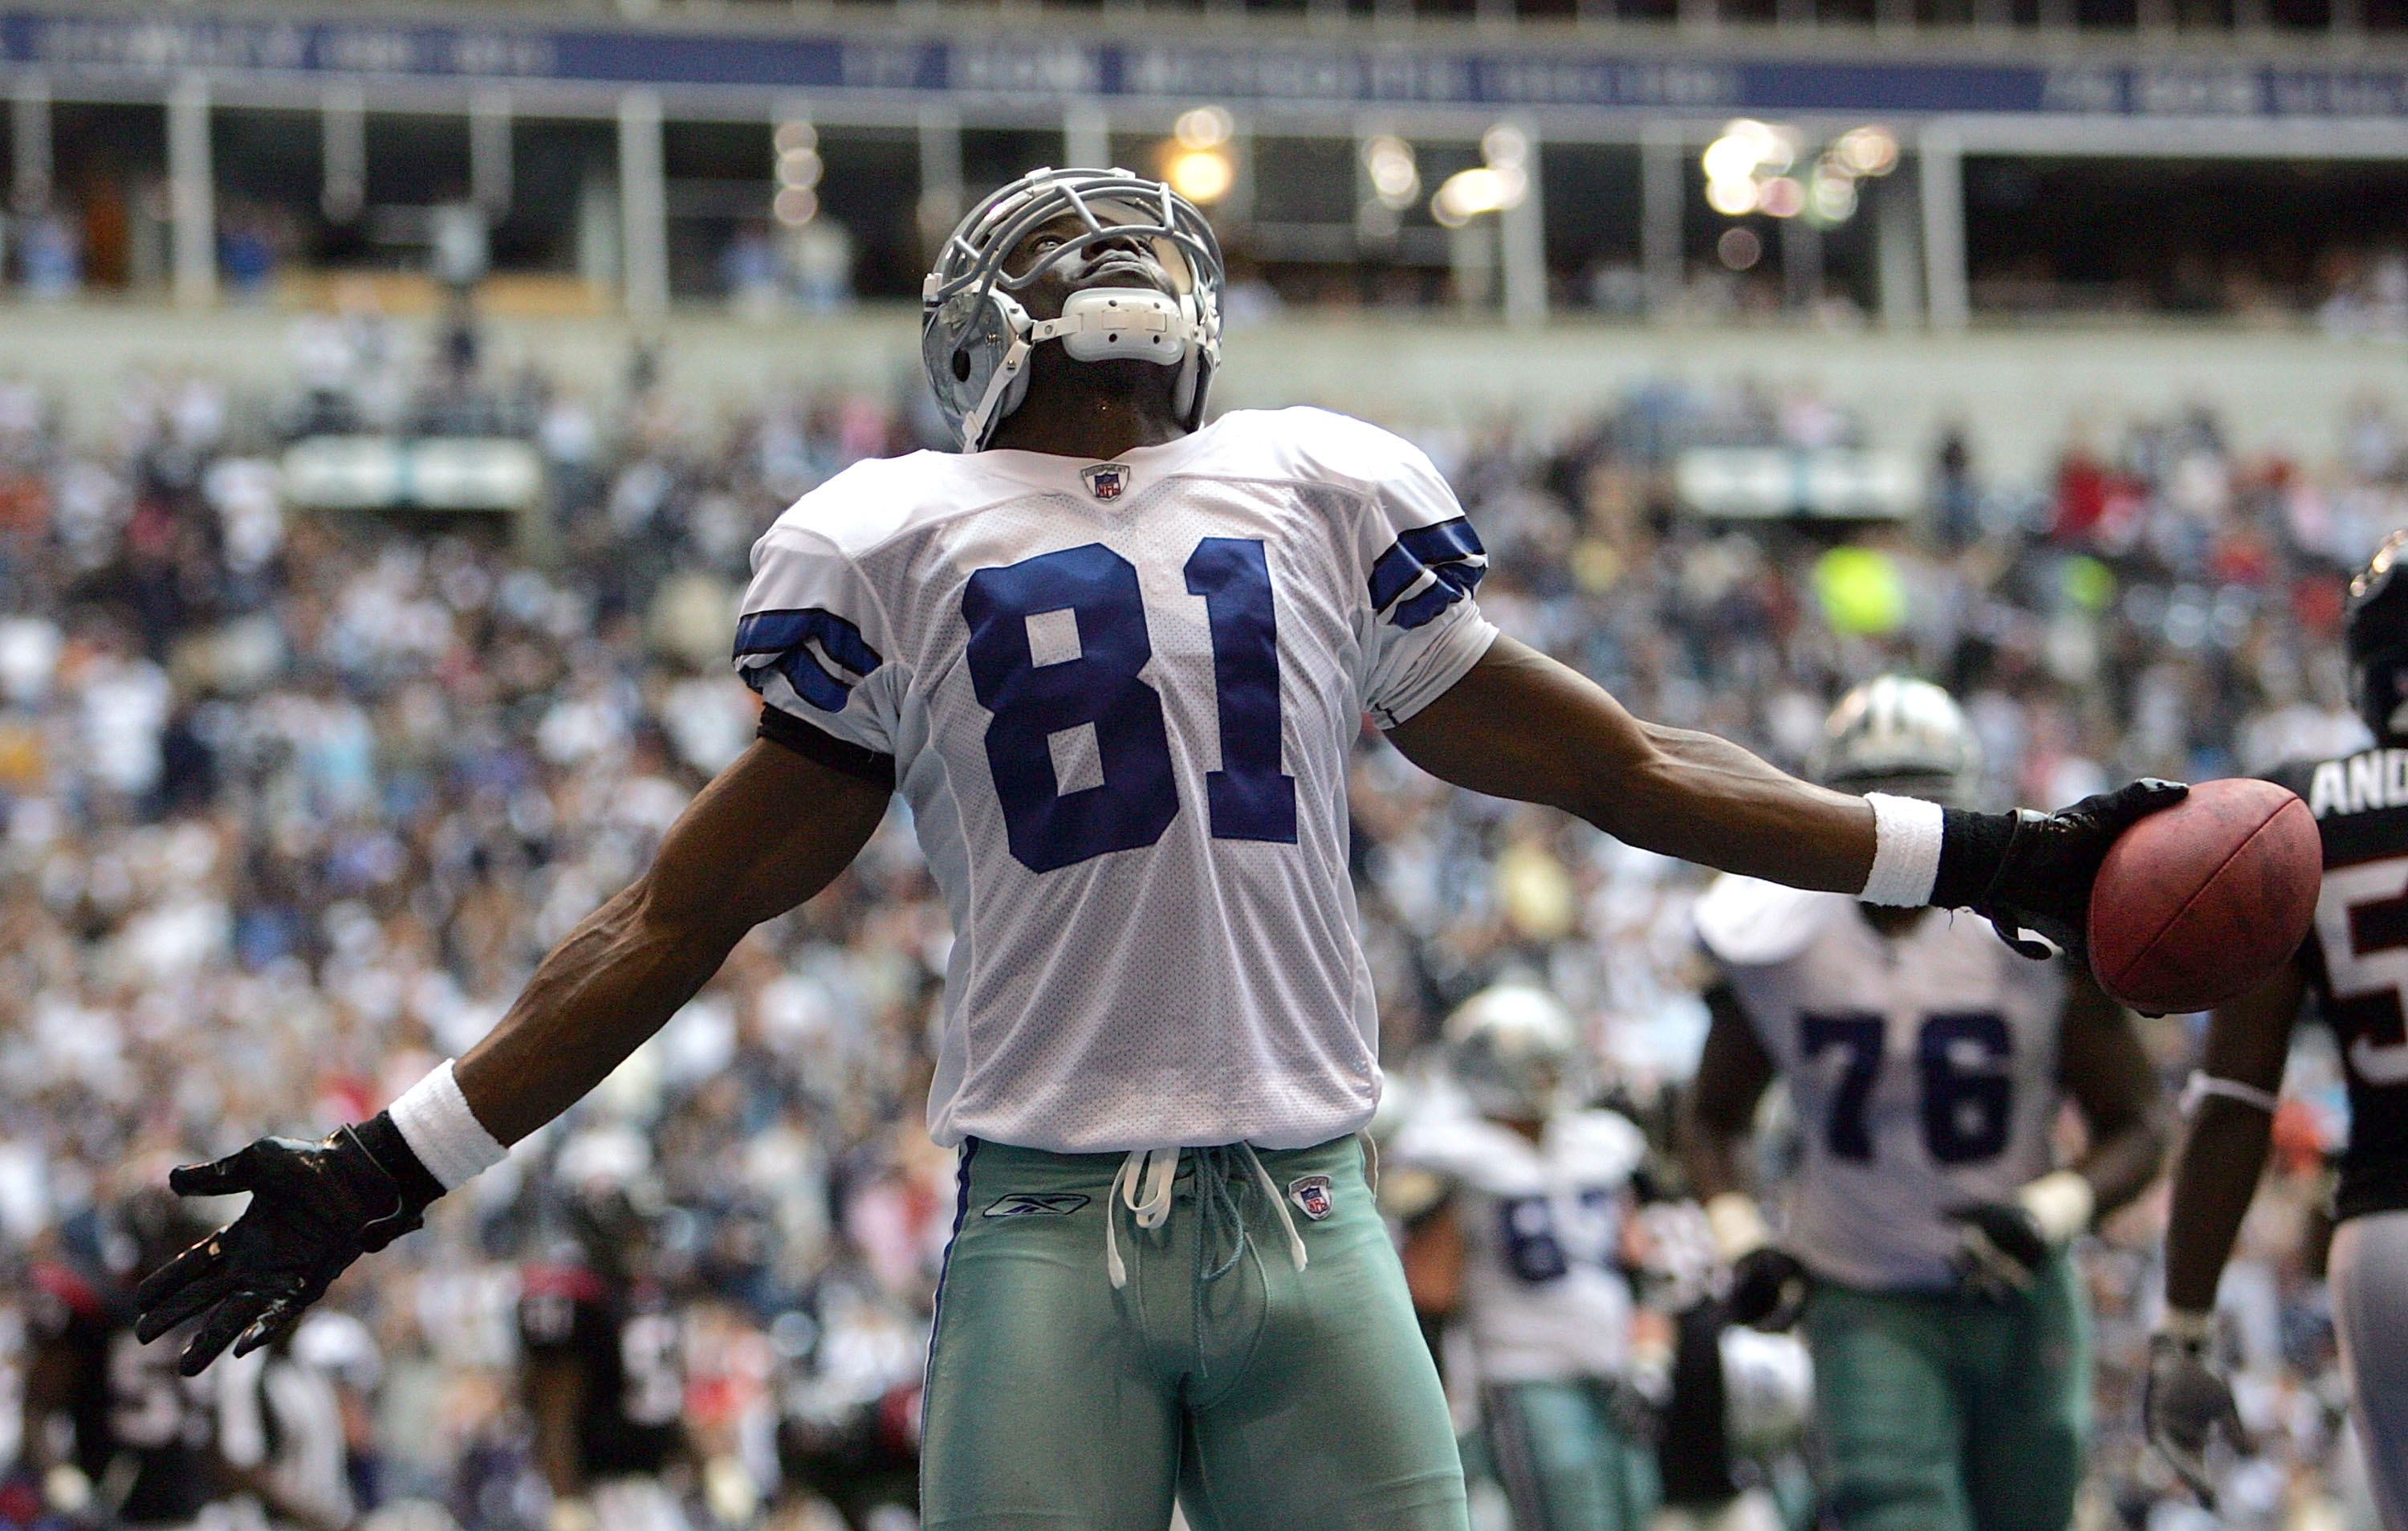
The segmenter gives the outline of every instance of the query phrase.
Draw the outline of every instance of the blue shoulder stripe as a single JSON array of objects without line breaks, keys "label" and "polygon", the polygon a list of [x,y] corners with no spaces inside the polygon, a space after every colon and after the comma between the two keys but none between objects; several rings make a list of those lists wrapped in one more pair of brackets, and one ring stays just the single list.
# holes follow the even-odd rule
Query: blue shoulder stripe
[{"label": "blue shoulder stripe", "polygon": [[1456,518],[1404,531],[1393,545],[1375,561],[1369,579],[1369,592],[1374,612],[1384,612],[1426,574],[1434,575],[1435,583],[1397,610],[1396,621],[1407,629],[1421,625],[1456,599],[1472,592],[1485,573],[1485,550],[1466,517]]},{"label": "blue shoulder stripe", "polygon": [[[762,671],[772,668],[784,674],[799,697],[824,711],[838,712],[845,706],[853,684],[880,668],[883,658],[867,643],[856,625],[823,608],[754,613],[739,620],[734,646],[735,657],[765,654],[777,656],[771,666],[740,666],[739,672],[757,691]],[[851,672],[851,679],[822,662],[821,653],[838,669]],[[810,647],[816,641],[820,654]]]}]

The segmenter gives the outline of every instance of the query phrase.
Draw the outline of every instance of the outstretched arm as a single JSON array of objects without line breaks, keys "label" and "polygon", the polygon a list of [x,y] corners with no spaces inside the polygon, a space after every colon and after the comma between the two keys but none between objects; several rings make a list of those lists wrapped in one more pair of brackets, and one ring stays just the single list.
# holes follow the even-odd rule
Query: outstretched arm
[{"label": "outstretched arm", "polygon": [[1454,686],[1391,730],[1389,737],[1409,758],[1442,779],[1486,794],[1557,806],[1633,845],[1713,867],[1805,888],[1849,893],[1874,903],[1968,907],[1992,921],[2011,946],[2028,957],[2052,955],[2021,932],[2036,931],[2060,948],[2081,955],[2091,884],[2113,839],[2135,819],[2181,801],[2186,787],[2143,780],[2052,814],[1969,812],[1885,796],[1857,797],[1801,783],[1726,740],[1639,721],[1595,683],[1511,638],[1500,636]]},{"label": "outstretched arm", "polygon": [[1641,722],[1586,677],[1509,637],[1499,637],[1482,660],[1450,689],[1388,735],[1415,764],[1449,782],[1482,793],[1556,806],[1634,845],[1720,869],[1808,888],[1855,893],[1864,889],[1877,846],[1874,816],[1864,799],[1815,787],[1787,775],[1738,746],[1709,735]]},{"label": "outstretched arm", "polygon": [[653,863],[640,878],[586,918],[548,956],[503,1020],[457,1064],[454,1077],[477,1119],[502,1144],[516,1142],[580,1099],[691,999],[752,927],[797,906],[831,882],[853,859],[882,818],[889,794],[777,744],[759,740],[705,788],[666,835]]},{"label": "outstretched arm", "polygon": [[2212,1366],[2215,1295],[2222,1272],[2259,1183],[2292,1031],[2304,992],[2304,977],[2293,962],[2248,995],[2213,1012],[2201,1060],[2197,1108],[2175,1167],[2166,1248],[2166,1307],[2152,1342],[2143,1398],[2144,1428],[2151,1442],[2212,1512],[2218,1501],[2209,1447],[2220,1429],[2238,1451],[2251,1449],[2230,1386]]},{"label": "outstretched arm", "polygon": [[420,1225],[424,1207],[592,1089],[693,996],[751,927],[810,898],[848,865],[882,817],[889,791],[776,743],[757,742],[689,805],[639,880],[588,918],[547,958],[506,1018],[456,1067],[444,1064],[379,1116],[311,1144],[269,1136],[213,1163],[176,1169],[169,1184],[183,1195],[251,1194],[242,1217],[147,1277],[138,1290],[137,1336],[145,1342],[197,1318],[179,1365],[194,1376],[231,1344],[243,1354],[286,1329],[353,1260]]},{"label": "outstretched arm", "polygon": [[2272,1117],[2270,1103],[2279,1090],[2305,985],[2296,964],[2289,964],[2257,990],[2212,1013],[2200,1067],[2208,1090],[2200,1098],[2173,1173],[2172,1197],[2166,1240],[2166,1303],[2179,1313],[2204,1314],[2213,1310],[2221,1274],[2259,1183],[2270,1143]]}]

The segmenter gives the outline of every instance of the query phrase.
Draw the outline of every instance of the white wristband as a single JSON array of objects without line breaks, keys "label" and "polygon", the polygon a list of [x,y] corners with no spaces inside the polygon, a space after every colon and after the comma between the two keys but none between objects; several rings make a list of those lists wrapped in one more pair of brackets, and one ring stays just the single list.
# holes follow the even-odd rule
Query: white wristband
[{"label": "white wristband", "polygon": [[2242,1082],[2209,1075],[2202,1071],[2194,1071],[2188,1078],[2179,1102],[2181,1113],[2186,1117],[2193,1115],[2205,1098],[2212,1095],[2224,1097],[2258,1109],[2272,1116],[2279,1109],[2279,1097],[2273,1093]]},{"label": "white wristband", "polygon": [[1735,1264],[1747,1254],[1770,1243],[1770,1231],[1752,1197],[1742,1192],[1723,1192],[1707,1202],[1703,1208],[1719,1258],[1727,1264]]},{"label": "white wristband", "polygon": [[2186,1346],[2202,1346],[2213,1336],[2215,1327],[2215,1315],[2214,1311],[2197,1311],[2169,1307],[2162,1312],[2157,1330]]},{"label": "white wristband", "polygon": [[2088,1227],[2096,1206],[2096,1191],[2086,1177],[2071,1168],[2053,1172],[2026,1184],[2017,1192],[2017,1201],[2033,1219],[2044,1237],[2053,1245],[2065,1245]]},{"label": "white wristband", "polygon": [[1870,904],[1913,907],[1928,904],[1940,866],[1942,834],[1942,809],[1936,803],[1875,792],[1865,797],[1875,816],[1876,851],[1860,900]]},{"label": "white wristband", "polygon": [[426,1170],[448,1191],[453,1190],[479,1173],[501,1162],[508,1151],[475,1117],[454,1079],[452,1062],[446,1061],[391,1104],[387,1110],[394,1123]]}]

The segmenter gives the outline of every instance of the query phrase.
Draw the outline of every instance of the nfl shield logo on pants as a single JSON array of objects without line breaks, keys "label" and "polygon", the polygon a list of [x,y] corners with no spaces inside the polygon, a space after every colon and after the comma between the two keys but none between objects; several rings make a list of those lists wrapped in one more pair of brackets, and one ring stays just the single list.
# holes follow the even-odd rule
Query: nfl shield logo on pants
[{"label": "nfl shield logo on pants", "polygon": [[1327,1218],[1334,1209],[1331,1178],[1325,1175],[1312,1175],[1300,1177],[1292,1182],[1288,1189],[1289,1197],[1311,1221],[1318,1222]]},{"label": "nfl shield logo on pants", "polygon": [[1081,477],[1092,495],[1100,501],[1110,501],[1120,498],[1128,484],[1130,470],[1125,464],[1106,463],[1090,466],[1081,470]]}]

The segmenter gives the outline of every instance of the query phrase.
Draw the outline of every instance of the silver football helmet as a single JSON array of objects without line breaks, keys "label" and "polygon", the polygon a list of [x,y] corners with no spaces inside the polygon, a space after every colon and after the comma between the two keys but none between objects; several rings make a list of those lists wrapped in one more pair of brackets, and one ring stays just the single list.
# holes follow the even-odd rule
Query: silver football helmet
[{"label": "silver football helmet", "polygon": [[1504,983],[1485,989],[1466,1001],[1447,1018],[1443,1030],[1455,1079],[1481,1115],[1506,1120],[1537,1121],[1571,1103],[1579,1068],[1580,1031],[1570,1013],[1550,993],[1529,983]]},{"label": "silver football helmet", "polygon": [[1885,791],[1959,808],[1976,807],[1982,781],[1983,758],[1979,742],[1962,710],[1943,689],[1928,682],[1895,675],[1880,677],[1855,687],[1842,697],[1826,720],[1824,736],[1809,757],[1808,775],[1823,785],[1852,792]]},{"label": "silver football helmet", "polygon": [[[1184,426],[1199,426],[1219,353],[1220,310],[1226,277],[1217,238],[1201,211],[1166,184],[1122,169],[1037,169],[979,202],[956,226],[923,288],[923,361],[941,412],[965,451],[978,452],[1026,395],[1028,357],[1036,344],[1059,339],[1072,357],[1084,362],[1136,357],[1180,368],[1174,402]],[[1135,237],[1150,240],[1182,291],[1168,296],[1145,287],[1089,289],[1070,296],[1059,318],[1033,321],[1017,297],[1052,267],[1079,258],[1098,241]],[[1005,270],[1006,260],[1029,232],[1064,216],[1076,216],[1087,228],[1016,274]]]}]

